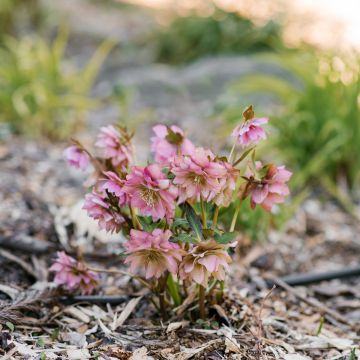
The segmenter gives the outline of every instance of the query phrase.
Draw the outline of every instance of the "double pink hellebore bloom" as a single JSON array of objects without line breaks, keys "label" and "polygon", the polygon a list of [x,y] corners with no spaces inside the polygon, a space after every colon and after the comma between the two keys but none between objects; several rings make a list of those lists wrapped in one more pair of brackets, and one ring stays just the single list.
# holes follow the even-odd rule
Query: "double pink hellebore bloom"
[{"label": "double pink hellebore bloom", "polygon": [[130,174],[127,175],[123,190],[128,195],[130,206],[139,210],[140,214],[144,216],[151,216],[155,222],[165,217],[168,221],[172,221],[175,213],[175,201],[178,194],[177,188],[173,186],[171,182],[162,171],[161,165],[156,164],[152,164],[145,167],[134,166]]},{"label": "double pink hellebore bloom", "polygon": [[66,159],[69,164],[70,165],[77,168],[81,170],[85,170],[88,166],[90,161],[90,158],[88,154],[82,149],[75,145],[70,146],[64,150],[64,155]]},{"label": "double pink hellebore bloom", "polygon": [[132,149],[128,140],[123,138],[119,131],[118,131],[114,126],[110,125],[102,128],[101,127],[97,142],[96,141],[95,145],[103,150],[102,157],[106,159],[110,159],[113,166],[116,167],[120,167],[121,169],[125,169],[132,163],[133,159]]},{"label": "double pink hellebore bloom", "polygon": [[169,240],[172,235],[171,231],[169,230],[164,231],[160,229],[156,229],[151,232],[135,230],[131,230],[130,234],[130,238],[125,245],[128,255],[124,263],[130,263],[130,271],[135,273],[140,269],[145,269],[145,278],[148,279],[153,277],[158,278],[166,271],[176,274],[178,270],[178,263],[182,260],[183,252],[178,244],[170,242]]},{"label": "double pink hellebore bloom", "polygon": [[177,135],[178,139],[176,144],[176,141],[171,142],[171,139],[169,135],[169,128],[164,125],[157,125],[152,128],[156,136],[152,137],[151,140],[152,141],[151,150],[154,155],[154,158],[156,162],[162,165],[168,165],[175,156],[180,154],[184,155],[188,155],[194,153],[195,147],[190,140],[184,137],[184,132],[178,127],[173,125],[170,128],[173,133]]},{"label": "double pink hellebore bloom", "polygon": [[170,170],[175,176],[173,183],[179,187],[179,203],[180,203],[190,200],[200,201],[200,198],[207,202],[211,201],[222,189],[223,184],[222,182],[227,174],[227,169],[220,163],[215,161],[215,156],[210,150],[206,150],[202,148],[196,148],[193,154],[180,156],[177,156],[171,164]]},{"label": "double pink hellebore bloom", "polygon": [[60,285],[64,285],[67,289],[71,290],[75,290],[80,289],[81,293],[86,294],[91,294],[96,287],[98,282],[98,275],[92,271],[87,268],[85,264],[77,261],[73,258],[65,254],[65,252],[57,252],[57,258],[54,264],[50,268],[49,270],[55,272],[55,276],[54,281]]},{"label": "double pink hellebore bloom", "polygon": [[257,171],[266,170],[266,174],[258,181],[253,179],[254,175],[252,171],[248,170],[246,175],[250,178],[250,185],[249,189],[251,198],[251,205],[253,209],[257,205],[261,205],[266,210],[270,212],[274,204],[285,202],[285,197],[290,194],[286,181],[287,183],[292,175],[290,171],[286,170],[284,166],[276,166],[272,164],[263,167],[262,162],[257,162],[256,165]]},{"label": "double pink hellebore bloom", "polygon": [[265,130],[260,126],[268,122],[268,118],[254,118],[252,119],[246,120],[240,124],[233,130],[232,135],[241,146],[245,147],[249,145],[255,145],[261,140],[267,138]]},{"label": "double pink hellebore bloom", "polygon": [[124,217],[117,211],[111,207],[111,206],[102,195],[94,191],[85,195],[85,200],[83,208],[87,211],[88,215],[96,220],[98,220],[99,228],[108,232],[119,232],[122,226],[125,221]]},{"label": "double pink hellebore bloom", "polygon": [[227,246],[216,242],[216,241],[212,239],[205,242],[194,245],[188,254],[184,257],[179,269],[179,274],[182,279],[192,280],[201,285],[207,287],[209,278],[212,277],[218,280],[225,280],[225,274],[229,267],[228,264],[232,261],[227,252]]}]

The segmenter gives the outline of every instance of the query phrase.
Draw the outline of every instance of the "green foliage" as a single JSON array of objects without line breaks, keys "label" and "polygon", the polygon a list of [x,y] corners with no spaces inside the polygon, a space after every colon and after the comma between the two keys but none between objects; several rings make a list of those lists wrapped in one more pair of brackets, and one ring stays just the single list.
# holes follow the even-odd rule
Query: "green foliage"
[{"label": "green foliage", "polygon": [[[277,154],[294,173],[291,183],[293,188],[300,190],[310,185],[322,185],[333,195],[337,196],[345,205],[347,201],[336,185],[340,181],[348,185],[348,189],[353,189],[360,179],[360,123],[359,100],[360,85],[359,72],[359,57],[353,54],[345,58],[309,55],[303,56],[299,55],[293,56],[266,56],[266,62],[287,72],[280,75],[259,74],[251,75],[236,82],[232,86],[230,92],[245,95],[269,95],[281,105],[274,108],[270,123],[274,130],[269,137],[269,150],[272,146],[277,150]],[[235,109],[225,109],[223,116],[230,122],[236,119],[238,111]]]},{"label": "green foliage", "polygon": [[225,12],[219,8],[215,8],[213,13],[207,17],[194,14],[187,16],[176,17],[170,25],[155,35],[156,51],[156,56],[159,61],[173,63],[185,63],[206,55],[229,54],[249,52],[282,48],[281,31],[279,24],[271,21],[260,27],[258,27],[249,19],[234,12]]},{"label": "green foliage", "polygon": [[26,37],[20,40],[9,37],[5,39],[4,46],[0,48],[0,122],[9,124],[13,131],[32,136],[44,135],[52,139],[59,139],[66,138],[83,124],[85,112],[96,105],[95,101],[88,96],[100,67],[113,45],[109,42],[104,42],[95,53],[84,68],[80,70],[65,68],[64,53],[67,42],[67,33],[63,30],[50,46],[43,40],[37,37]]}]

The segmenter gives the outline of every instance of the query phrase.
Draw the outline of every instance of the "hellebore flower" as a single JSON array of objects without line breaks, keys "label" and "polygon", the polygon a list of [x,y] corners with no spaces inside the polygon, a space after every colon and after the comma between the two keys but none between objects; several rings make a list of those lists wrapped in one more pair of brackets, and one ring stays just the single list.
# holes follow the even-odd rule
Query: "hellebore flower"
[{"label": "hellebore flower", "polygon": [[237,143],[243,147],[245,147],[251,144],[256,144],[262,139],[266,139],[266,134],[264,129],[260,126],[268,122],[268,118],[253,118],[244,121],[235,128],[232,133],[232,136],[236,138]]},{"label": "hellebore flower", "polygon": [[90,158],[88,154],[82,149],[75,145],[70,146],[64,150],[64,155],[67,161],[71,166],[84,170],[88,167],[90,160]]},{"label": "hellebore flower", "polygon": [[251,207],[255,208],[256,205],[261,205],[266,211],[270,211],[275,203],[284,203],[286,195],[289,195],[289,189],[286,182],[288,182],[293,173],[285,169],[285,166],[276,166],[272,164],[265,166],[262,165],[260,161],[256,163],[257,171],[266,173],[260,180],[256,180],[252,171],[248,170],[246,174],[250,181],[249,190],[251,198]]},{"label": "hellebore flower", "polygon": [[102,157],[106,159],[110,159],[113,166],[118,167],[125,169],[131,164],[133,160],[133,156],[130,141],[130,137],[121,129],[117,130],[114,126],[110,125],[102,128],[101,127],[97,142],[95,144],[97,147],[102,148],[103,152]]},{"label": "hellebore flower", "polygon": [[95,192],[85,194],[85,200],[84,204],[83,209],[87,210],[89,216],[97,220],[99,224],[99,228],[107,231],[108,232],[119,232],[125,220],[122,215],[118,211],[118,209],[114,209],[107,199],[103,197],[99,194]]},{"label": "hellebore flower", "polygon": [[227,252],[227,246],[216,242],[216,241],[212,239],[195,245],[183,259],[179,268],[179,274],[182,279],[187,279],[192,280],[205,287],[207,286],[209,278],[212,277],[218,280],[225,280],[225,273],[229,268],[228,264],[232,261]]},{"label": "hellebore flower", "polygon": [[168,165],[173,157],[177,155],[188,155],[194,153],[195,147],[190,140],[184,137],[184,133],[179,127],[175,126],[168,127],[164,125],[157,125],[152,128],[156,136],[152,137],[151,140],[152,141],[151,150],[154,156],[156,162],[162,165]]},{"label": "hellebore flower", "polygon": [[226,174],[220,179],[221,189],[219,193],[215,197],[213,201],[218,206],[228,207],[231,202],[233,193],[236,187],[236,183],[239,175],[239,170],[235,168],[229,163],[225,161],[220,162],[226,170]]},{"label": "hellebore flower", "polygon": [[172,234],[170,230],[164,231],[160,229],[154,229],[151,233],[132,229],[130,233],[130,238],[125,245],[128,255],[124,263],[131,263],[130,267],[130,271],[134,273],[139,269],[143,269],[145,273],[145,278],[148,279],[152,277],[160,278],[166,270],[176,275],[178,268],[178,263],[182,260],[183,252],[178,244],[170,242],[169,239]]},{"label": "hellebore flower", "polygon": [[111,171],[107,171],[103,173],[106,177],[107,178],[101,179],[99,180],[99,184],[97,185],[97,189],[101,192],[109,193],[115,195],[119,200],[118,206],[122,207],[128,204],[128,198],[127,194],[123,191],[123,188],[125,181],[122,179],[115,173]]},{"label": "hellebore flower", "polygon": [[156,221],[165,217],[169,222],[174,218],[175,208],[175,202],[178,192],[175,186],[172,185],[170,181],[162,171],[160,165],[156,164],[152,164],[145,167],[140,167],[134,166],[129,175],[127,175],[123,190],[129,197],[129,202],[131,206],[138,209],[141,215],[148,216],[152,216],[153,220]]},{"label": "hellebore flower", "polygon": [[98,283],[98,275],[92,271],[89,270],[84,263],[76,261],[75,259],[65,254],[65,252],[57,252],[57,258],[54,263],[49,270],[55,272],[55,276],[54,280],[57,284],[61,285],[65,285],[67,289],[71,290],[80,289],[81,294],[91,294],[96,287]]},{"label": "hellebore flower", "polygon": [[212,200],[222,189],[221,179],[226,175],[227,171],[225,167],[220,163],[216,162],[214,154],[210,150],[206,150],[202,148],[196,148],[193,154],[189,155],[177,156],[171,164],[171,171],[175,176],[173,183],[179,187],[179,204],[188,200],[194,200],[199,201],[201,196],[207,202]]}]

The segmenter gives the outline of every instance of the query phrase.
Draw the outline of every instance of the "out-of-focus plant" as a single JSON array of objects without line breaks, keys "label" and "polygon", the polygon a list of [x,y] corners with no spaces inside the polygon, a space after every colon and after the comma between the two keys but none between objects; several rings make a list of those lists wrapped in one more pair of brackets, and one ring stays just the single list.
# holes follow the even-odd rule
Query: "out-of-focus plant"
[{"label": "out-of-focus plant", "polygon": [[19,31],[18,27],[20,26],[23,28],[34,27],[38,26],[42,19],[44,14],[43,8],[39,0],[0,0],[0,39],[5,35],[14,35]]},{"label": "out-of-focus plant", "polygon": [[[359,66],[359,57],[353,54],[346,57],[314,56],[309,54],[305,56],[277,56],[271,55],[266,58],[267,62],[285,69],[289,73],[280,75],[258,74],[252,74],[236,82],[231,86],[230,93],[238,93],[242,95],[258,95],[270,94],[278,105],[273,107],[272,126],[276,129],[270,143],[271,148],[277,150],[277,155],[296,170],[292,185],[294,189],[303,189],[311,185],[321,185],[345,205],[348,209],[351,207],[347,193],[360,184],[360,123],[359,100],[360,89]],[[223,114],[226,119],[233,122],[240,110],[232,109],[225,109]]]},{"label": "out-of-focus plant", "polygon": [[264,25],[260,26],[256,26],[251,20],[235,12],[227,12],[219,8],[215,7],[212,14],[205,17],[195,13],[187,16],[179,16],[174,19],[171,24],[155,34],[155,46],[157,59],[162,62],[177,63],[181,63],[188,62],[203,56],[221,54],[230,54],[283,48],[280,25],[274,21],[270,21]]},{"label": "out-of-focus plant", "polygon": [[62,31],[50,47],[43,39],[36,37],[26,37],[19,40],[7,37],[4,44],[0,49],[0,122],[8,123],[13,131],[33,136],[43,135],[53,139],[62,139],[82,126],[86,111],[96,105],[96,101],[88,96],[100,67],[113,45],[109,42],[103,43],[84,67],[80,70],[71,67],[65,61],[64,53],[67,42],[67,31]]},{"label": "out-of-focus plant", "polygon": [[[206,315],[206,304],[218,302],[222,295],[228,265],[231,261],[228,250],[235,245],[237,219],[244,203],[251,207],[271,211],[279,204],[284,202],[289,192],[287,184],[292,174],[282,166],[256,161],[255,150],[257,143],[266,138],[266,133],[262,126],[267,122],[268,118],[255,118],[252,105],[244,111],[242,120],[233,131],[233,146],[228,156],[217,156],[211,150],[195,146],[179,127],[173,126],[157,125],[153,128],[155,135],[152,139],[153,162],[141,167],[136,164],[131,134],[123,127],[108,126],[101,128],[95,146],[100,150],[97,157],[76,141],[64,153],[71,165],[83,170],[91,163],[94,169],[91,179],[93,185],[85,199],[84,207],[89,216],[97,220],[100,228],[108,232],[121,232],[127,239],[125,245],[125,263],[130,265],[129,272],[155,295],[154,304],[165,319],[169,311],[185,302],[189,306],[197,298],[198,310],[193,314],[203,319]],[[71,290],[76,287],[85,294],[94,290],[98,280],[94,273],[107,270],[93,269],[59,252],[59,257],[52,269],[56,274],[55,281]],[[231,213],[230,223],[223,223],[219,217],[219,211]]]}]

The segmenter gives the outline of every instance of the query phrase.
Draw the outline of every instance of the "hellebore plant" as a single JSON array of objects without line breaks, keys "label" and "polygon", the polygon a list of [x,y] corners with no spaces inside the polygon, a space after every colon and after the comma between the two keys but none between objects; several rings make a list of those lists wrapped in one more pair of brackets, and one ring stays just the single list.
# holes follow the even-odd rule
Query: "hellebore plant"
[{"label": "hellebore plant", "polygon": [[[94,169],[91,190],[85,197],[84,207],[89,216],[97,220],[100,228],[108,232],[122,232],[128,240],[124,245],[125,263],[130,265],[129,271],[159,298],[154,303],[165,319],[169,309],[180,306],[187,298],[198,299],[198,313],[201,318],[205,318],[205,302],[210,303],[220,298],[231,259],[228,249],[236,245],[234,229],[243,199],[250,197],[252,208],[258,205],[270,212],[274,205],[283,202],[289,191],[286,184],[292,174],[283,167],[255,161],[255,148],[257,143],[267,137],[263,126],[269,119],[254,117],[252,105],[243,112],[243,121],[233,130],[234,145],[229,156],[217,156],[208,149],[194,146],[181,129],[175,126],[156,125],[153,129],[155,134],[151,148],[155,161],[145,166],[135,165],[131,134],[124,128],[111,125],[101,128],[95,147],[99,148],[99,156],[95,157],[76,140],[64,153],[70,165],[83,169],[91,163]],[[55,281],[71,290],[77,287],[84,293],[90,293],[98,280],[94,270],[60,252],[51,270],[56,272]],[[240,200],[233,216],[230,228],[226,229],[218,220],[219,209],[228,207],[236,198]]]}]

